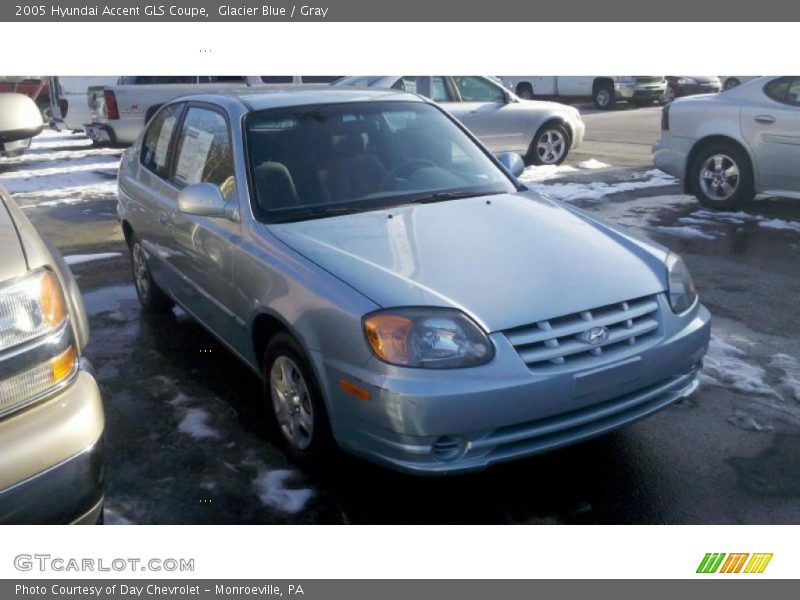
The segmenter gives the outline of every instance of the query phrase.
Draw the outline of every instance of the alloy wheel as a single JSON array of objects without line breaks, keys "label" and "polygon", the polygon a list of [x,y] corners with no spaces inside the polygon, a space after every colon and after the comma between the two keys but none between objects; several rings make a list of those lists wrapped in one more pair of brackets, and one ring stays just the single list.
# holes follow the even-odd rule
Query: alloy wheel
[{"label": "alloy wheel", "polygon": [[699,183],[704,194],[711,199],[723,201],[729,199],[735,194],[741,179],[739,167],[731,157],[725,154],[713,154],[704,161],[699,174]]},{"label": "alloy wheel", "polygon": [[145,253],[140,244],[135,243],[132,252],[134,279],[137,290],[141,298],[144,299],[148,297],[150,290],[150,282]]},{"label": "alloy wheel", "polygon": [[270,389],[273,408],[280,430],[289,443],[298,450],[306,450],[311,444],[314,432],[314,412],[308,386],[299,367],[292,359],[284,355],[276,357],[270,370]]},{"label": "alloy wheel", "polygon": [[556,164],[561,160],[566,150],[567,145],[566,140],[563,134],[557,130],[553,129],[548,129],[538,139],[536,147],[536,153],[538,158],[542,164]]}]

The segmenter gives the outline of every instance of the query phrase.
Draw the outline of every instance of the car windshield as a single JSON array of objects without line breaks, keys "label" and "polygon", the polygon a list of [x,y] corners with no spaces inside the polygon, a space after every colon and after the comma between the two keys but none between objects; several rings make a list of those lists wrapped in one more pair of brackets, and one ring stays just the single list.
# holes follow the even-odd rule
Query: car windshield
[{"label": "car windshield", "polygon": [[270,223],[302,220],[355,212],[360,212],[417,202],[432,202],[481,195],[516,191],[515,183],[464,132],[437,108],[425,103],[401,101],[383,101],[305,106],[254,112],[249,115],[245,124],[253,210],[259,220]]},{"label": "car windshield", "polygon": [[335,85],[339,86],[358,87],[370,87],[380,80],[383,76],[354,76],[341,79],[335,82]]}]

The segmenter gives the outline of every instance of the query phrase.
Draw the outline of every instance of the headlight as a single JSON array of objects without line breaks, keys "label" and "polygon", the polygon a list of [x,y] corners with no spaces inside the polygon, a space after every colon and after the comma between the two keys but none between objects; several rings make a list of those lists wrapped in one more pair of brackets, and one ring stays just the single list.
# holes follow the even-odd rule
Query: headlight
[{"label": "headlight", "polygon": [[489,362],[493,355],[493,346],[485,333],[468,317],[457,309],[439,308],[399,308],[377,311],[364,317],[363,324],[367,340],[372,351],[380,360],[398,366],[425,368],[459,368],[476,366]]},{"label": "headlight", "polygon": [[77,368],[78,356],[75,348],[65,300],[58,278],[50,271],[40,270],[0,287],[0,415],[23,406],[36,399],[70,377]]},{"label": "headlight", "polygon": [[694,79],[690,78],[679,78],[677,82],[681,85],[696,85],[697,83],[698,82]]},{"label": "headlight", "polygon": [[697,298],[696,289],[688,270],[681,258],[673,253],[669,253],[666,262],[668,277],[669,299],[673,312],[677,313],[681,313],[685,311],[693,305]]}]

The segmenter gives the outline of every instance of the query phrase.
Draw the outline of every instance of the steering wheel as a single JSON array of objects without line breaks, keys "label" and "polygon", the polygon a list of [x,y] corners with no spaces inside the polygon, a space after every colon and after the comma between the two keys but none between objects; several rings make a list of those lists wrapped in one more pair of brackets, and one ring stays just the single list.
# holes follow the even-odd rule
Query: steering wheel
[{"label": "steering wheel", "polygon": [[427,159],[413,159],[404,163],[393,169],[383,177],[378,188],[383,191],[391,180],[402,176],[407,177],[417,170],[424,167],[436,167],[435,163]]}]

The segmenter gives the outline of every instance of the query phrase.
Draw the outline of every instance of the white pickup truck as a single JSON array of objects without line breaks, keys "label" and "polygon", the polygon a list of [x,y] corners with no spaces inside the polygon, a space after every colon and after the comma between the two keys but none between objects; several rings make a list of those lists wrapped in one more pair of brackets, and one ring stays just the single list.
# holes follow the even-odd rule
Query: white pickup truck
[{"label": "white pickup truck", "polygon": [[134,142],[150,117],[165,103],[179,96],[239,89],[247,87],[264,85],[260,77],[226,76],[215,77],[203,76],[132,76],[119,78],[117,85],[89,87],[87,92],[91,123],[84,124],[84,132],[97,144],[129,145]]},{"label": "white pickup truck", "polygon": [[565,100],[592,99],[597,108],[603,110],[609,109],[618,101],[627,101],[639,105],[648,105],[658,100],[664,95],[667,86],[665,76],[505,76],[500,78],[504,85],[522,98],[544,97]]}]

